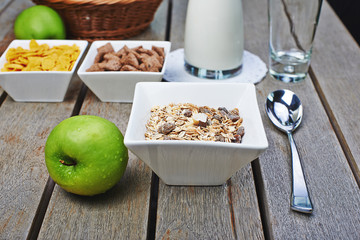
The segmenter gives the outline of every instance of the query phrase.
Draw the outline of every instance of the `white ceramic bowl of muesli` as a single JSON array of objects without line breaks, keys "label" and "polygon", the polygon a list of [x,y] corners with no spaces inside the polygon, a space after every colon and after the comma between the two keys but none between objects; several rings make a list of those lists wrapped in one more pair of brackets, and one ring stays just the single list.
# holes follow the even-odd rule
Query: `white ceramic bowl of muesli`
[{"label": "white ceramic bowl of muesli", "polygon": [[161,82],[157,83],[140,83],[136,85],[133,105],[126,132],[124,142],[128,149],[149,166],[166,185],[220,185],[226,182],[233,174],[256,158],[267,149],[268,144],[257,102],[255,86],[250,83],[223,83],[219,82],[205,83]]},{"label": "white ceramic bowl of muesli", "polygon": [[166,69],[167,57],[172,43],[168,41],[157,41],[117,40],[110,41],[106,40],[102,40],[93,42],[88,52],[77,73],[80,78],[95,95],[103,102],[132,102],[136,83],[141,82],[160,82]]}]

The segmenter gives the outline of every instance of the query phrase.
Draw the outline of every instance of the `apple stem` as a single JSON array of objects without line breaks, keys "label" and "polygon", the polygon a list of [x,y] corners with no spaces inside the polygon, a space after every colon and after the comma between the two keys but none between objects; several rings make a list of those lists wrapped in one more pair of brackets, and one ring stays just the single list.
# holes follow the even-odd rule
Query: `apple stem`
[{"label": "apple stem", "polygon": [[59,161],[61,161],[59,162],[67,166],[72,166],[76,165],[76,162],[74,162],[68,163],[63,160],[60,159]]}]

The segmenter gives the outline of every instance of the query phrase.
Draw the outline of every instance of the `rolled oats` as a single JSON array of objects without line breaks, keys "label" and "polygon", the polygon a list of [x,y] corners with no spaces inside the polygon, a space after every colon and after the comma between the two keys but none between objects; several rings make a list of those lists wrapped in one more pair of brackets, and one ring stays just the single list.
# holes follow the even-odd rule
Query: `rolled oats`
[{"label": "rolled oats", "polygon": [[146,125],[145,140],[187,140],[210,141],[231,142],[240,143],[245,133],[245,129],[242,125],[243,120],[239,115],[239,110],[236,108],[230,111],[223,107],[216,109],[205,106],[199,107],[190,103],[186,103],[174,104],[172,103],[165,106],[154,106],[151,110],[151,115]]}]

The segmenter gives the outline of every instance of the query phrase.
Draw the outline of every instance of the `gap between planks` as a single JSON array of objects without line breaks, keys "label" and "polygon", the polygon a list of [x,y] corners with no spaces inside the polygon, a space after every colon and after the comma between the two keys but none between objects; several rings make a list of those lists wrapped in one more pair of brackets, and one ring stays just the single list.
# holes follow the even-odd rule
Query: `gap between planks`
[{"label": "gap between planks", "polygon": [[255,189],[258,201],[258,205],[260,214],[261,221],[263,229],[264,237],[266,239],[274,239],[272,232],[270,217],[268,208],[266,196],[264,186],[263,178],[261,173],[261,169],[259,160],[258,158],[251,162],[251,166],[253,174]]},{"label": "gap between planks", "polygon": [[[156,239],[156,233],[157,211],[158,204],[159,182],[159,177],[153,172],[152,171],[151,186],[150,191],[149,212],[148,216],[147,235],[146,239],[151,240]],[[170,41],[171,30],[172,14],[173,4],[173,0],[169,0],[168,3],[167,15],[167,19],[165,35],[165,41]]]},{"label": "gap between planks", "polygon": [[0,108],[2,104],[5,100],[7,96],[7,93],[4,91],[0,96]]},{"label": "gap between planks", "polygon": [[360,189],[360,171],[352,154],[349,146],[339,125],[333,112],[332,111],[323,91],[322,91],[321,87],[311,66],[309,68],[309,75],[311,79],[322,104],[329,119],[329,121],[333,129],[338,140],[352,172],[357,184]]},{"label": "gap between planks", "polygon": [[156,238],[156,230],[157,210],[158,202],[159,182],[159,177],[153,172],[152,171],[151,185],[150,192],[149,209],[148,220],[147,231],[147,235],[146,239],[148,240],[152,240]]},{"label": "gap between planks", "polygon": [[7,4],[6,2],[2,4],[5,4],[3,8],[1,9],[0,10],[0,15],[9,7],[14,0],[8,0]]},{"label": "gap between planks", "polygon": [[38,206],[30,229],[27,238],[27,240],[33,240],[37,239],[40,231],[43,220],[47,210],[48,205],[50,201],[51,195],[52,195],[55,184],[53,180],[52,180],[49,176],[42,195]]},{"label": "gap between planks", "polygon": [[[55,182],[50,178],[49,176],[42,195],[38,206],[34,217],[27,237],[27,240],[33,240],[37,239],[44,219],[47,209],[49,203],[55,186]],[[80,110],[85,98],[88,89],[84,83],[83,83],[77,99],[72,112],[71,116],[75,116],[79,114]],[[0,103],[1,105],[1,100]]]},{"label": "gap between planks", "polygon": [[229,207],[230,211],[231,223],[231,228],[233,232],[233,236],[234,235],[236,240],[238,239],[237,234],[235,221],[235,217],[233,204],[232,199],[233,199],[232,194],[232,183],[231,179],[232,178],[228,179],[226,183],[228,187],[227,189],[228,199]]}]

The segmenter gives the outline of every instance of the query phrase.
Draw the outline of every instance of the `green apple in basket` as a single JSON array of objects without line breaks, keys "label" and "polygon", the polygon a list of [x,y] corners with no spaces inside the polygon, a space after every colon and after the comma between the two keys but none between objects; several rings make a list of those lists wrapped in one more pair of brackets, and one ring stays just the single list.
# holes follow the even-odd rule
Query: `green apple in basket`
[{"label": "green apple in basket", "polygon": [[53,129],[48,137],[45,147],[45,160],[47,168],[52,179],[61,187],[69,192],[80,195],[90,196],[103,193],[111,188],[120,180],[124,173],[128,162],[128,151],[123,142],[123,135],[115,124],[101,117],[88,115],[80,115],[66,119],[61,122]]},{"label": "green apple in basket", "polygon": [[62,19],[56,11],[49,7],[41,5],[36,5],[22,11],[17,17],[14,24],[14,31],[16,39],[65,39],[66,35],[65,27]]}]

